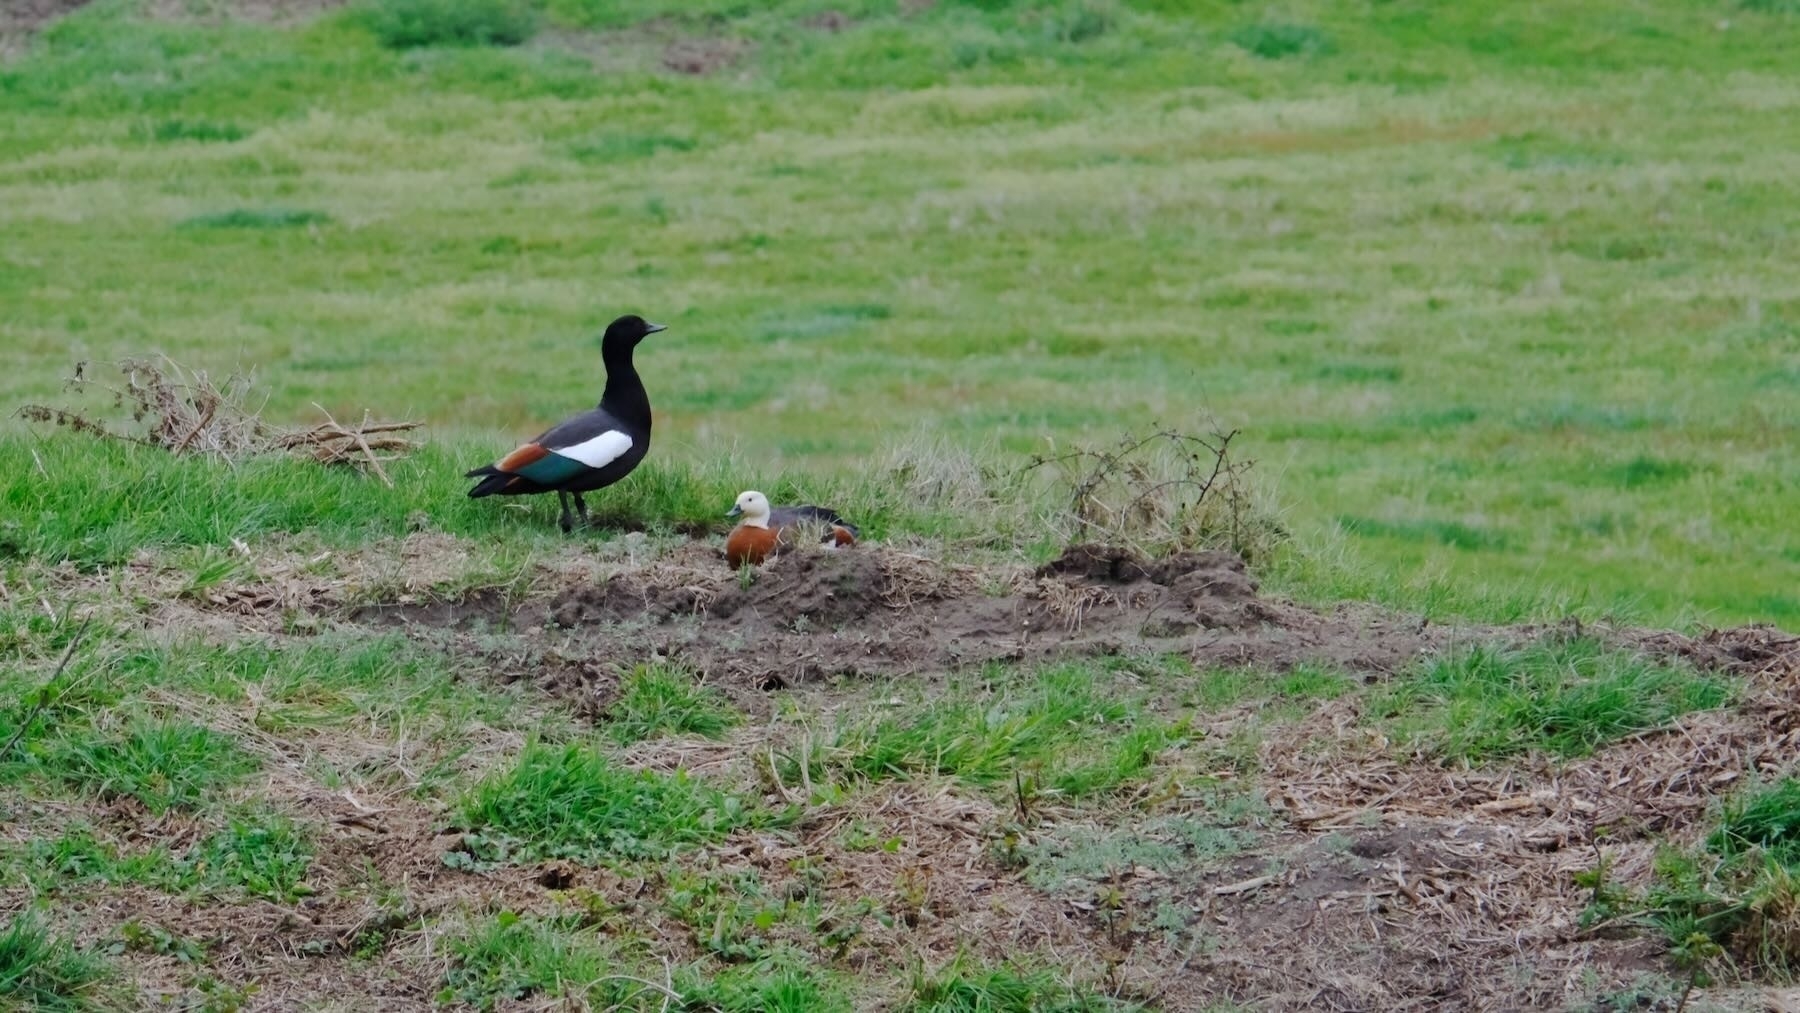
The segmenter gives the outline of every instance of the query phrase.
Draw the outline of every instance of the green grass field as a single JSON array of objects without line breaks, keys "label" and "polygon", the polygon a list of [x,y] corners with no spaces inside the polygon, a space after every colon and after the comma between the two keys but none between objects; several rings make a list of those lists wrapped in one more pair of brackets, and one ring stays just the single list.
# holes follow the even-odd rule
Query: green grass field
[{"label": "green grass field", "polygon": [[[1790,272],[1800,247],[1786,217],[1800,131],[1800,87],[1786,57],[1800,41],[1800,18],[1774,3],[1508,5],[1389,3],[938,3],[910,13],[890,2],[655,5],[556,0],[523,46],[383,48],[366,19],[339,11],[280,28],[217,18],[218,4],[158,4],[173,20],[144,20],[134,3],[106,0],[56,25],[0,69],[0,339],[8,350],[0,403],[53,400],[75,361],[158,351],[214,373],[254,368],[280,421],[375,413],[420,418],[471,463],[596,398],[598,329],[626,309],[670,323],[641,358],[660,424],[656,460],[706,467],[732,455],[751,476],[839,472],[920,434],[1010,455],[1162,422],[1237,426],[1306,555],[1283,572],[1305,597],[1373,596],[1423,608],[1448,596],[1474,615],[1520,600],[1669,621],[1800,621],[1800,545],[1793,532],[1800,384],[1800,298]],[[0,434],[15,462],[37,435],[12,422]],[[28,517],[38,500],[14,485],[1,503]],[[671,51],[704,63],[697,75],[664,68]],[[118,465],[68,459],[86,479]]]},{"label": "green grass field", "polygon": [[[1800,6],[1793,0],[1479,2],[1139,0],[50,0],[0,15],[0,941],[0,1009],[846,1011],[993,1013],[1351,1008],[1759,1010],[1800,968],[1799,712],[1800,416],[1800,232],[1789,222],[1800,172]],[[417,418],[428,442],[376,477],[287,455],[171,455],[12,414],[30,403],[120,418],[103,391],[64,389],[73,368],[109,384],[114,359],[159,354],[215,377],[252,371],[269,422]],[[551,502],[469,501],[462,473],[599,397],[599,331],[625,311],[670,325],[639,349],[658,429],[649,463],[591,501],[606,530],[561,536]],[[1166,441],[1110,472],[1105,494],[1152,497],[1118,529],[1163,576],[1038,569],[1074,540],[1075,465],[1031,462],[1162,428],[1232,438],[1250,483],[1183,512],[1196,444]],[[866,545],[733,574],[715,552],[728,505],[743,488],[831,504],[861,524]],[[1215,558],[1169,552],[1242,547],[1256,581]]]}]

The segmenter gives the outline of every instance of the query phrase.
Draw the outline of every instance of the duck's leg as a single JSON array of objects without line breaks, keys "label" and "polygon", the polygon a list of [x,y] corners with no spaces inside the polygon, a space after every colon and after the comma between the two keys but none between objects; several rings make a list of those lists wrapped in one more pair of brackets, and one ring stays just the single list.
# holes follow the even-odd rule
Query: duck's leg
[{"label": "duck's leg", "polygon": [[568,535],[572,530],[572,520],[569,503],[569,493],[559,490],[558,495],[561,511],[559,521],[559,526],[562,532]]},{"label": "duck's leg", "polygon": [[591,522],[588,510],[582,492],[574,492],[572,494],[575,506],[581,523],[584,528],[591,527]]}]

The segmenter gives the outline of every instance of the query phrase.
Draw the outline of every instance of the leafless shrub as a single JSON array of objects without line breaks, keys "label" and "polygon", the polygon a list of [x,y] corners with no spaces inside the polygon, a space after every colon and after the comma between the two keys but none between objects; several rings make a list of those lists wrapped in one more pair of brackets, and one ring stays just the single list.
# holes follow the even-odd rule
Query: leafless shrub
[{"label": "leafless shrub", "polygon": [[355,427],[341,424],[321,407],[326,420],[309,428],[290,430],[272,426],[261,417],[262,404],[252,376],[233,373],[217,383],[204,371],[186,369],[164,356],[153,359],[128,358],[117,363],[122,379],[118,386],[89,379],[87,362],[78,363],[66,389],[83,394],[95,388],[110,394],[112,411],[128,416],[128,420],[99,417],[85,411],[33,404],[22,407],[16,414],[28,420],[53,424],[81,433],[157,447],[173,453],[203,454],[229,461],[264,453],[289,453],[311,458],[324,464],[347,464],[369,470],[391,486],[382,464],[397,459],[419,446],[407,434],[423,425],[417,422],[374,422],[367,414]]},{"label": "leafless shrub", "polygon": [[1266,555],[1286,534],[1261,503],[1248,479],[1253,461],[1233,458],[1231,444],[1238,430],[1200,436],[1160,426],[1145,436],[1127,433],[1112,446],[1081,447],[1034,456],[1025,471],[1050,476],[1057,505],[1048,521],[1066,543],[1095,542],[1128,547],[1149,558],[1185,549],[1229,548],[1253,559]]}]

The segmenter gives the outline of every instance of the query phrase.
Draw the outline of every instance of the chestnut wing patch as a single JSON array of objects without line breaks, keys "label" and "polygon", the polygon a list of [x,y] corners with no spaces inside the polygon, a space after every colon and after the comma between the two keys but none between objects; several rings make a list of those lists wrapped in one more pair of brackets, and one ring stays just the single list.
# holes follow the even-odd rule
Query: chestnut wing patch
[{"label": "chestnut wing patch", "polygon": [[496,470],[516,474],[520,474],[530,465],[541,460],[552,452],[538,443],[528,443],[519,447],[502,458],[495,465]]}]

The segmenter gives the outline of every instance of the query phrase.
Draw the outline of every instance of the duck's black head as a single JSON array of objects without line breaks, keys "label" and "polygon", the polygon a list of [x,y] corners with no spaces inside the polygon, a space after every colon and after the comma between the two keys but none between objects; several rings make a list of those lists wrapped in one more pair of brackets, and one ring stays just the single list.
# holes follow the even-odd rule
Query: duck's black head
[{"label": "duck's black head", "polygon": [[625,315],[614,320],[607,328],[602,342],[603,353],[609,357],[619,353],[628,353],[646,336],[666,329],[664,325],[650,323],[636,315]]}]

